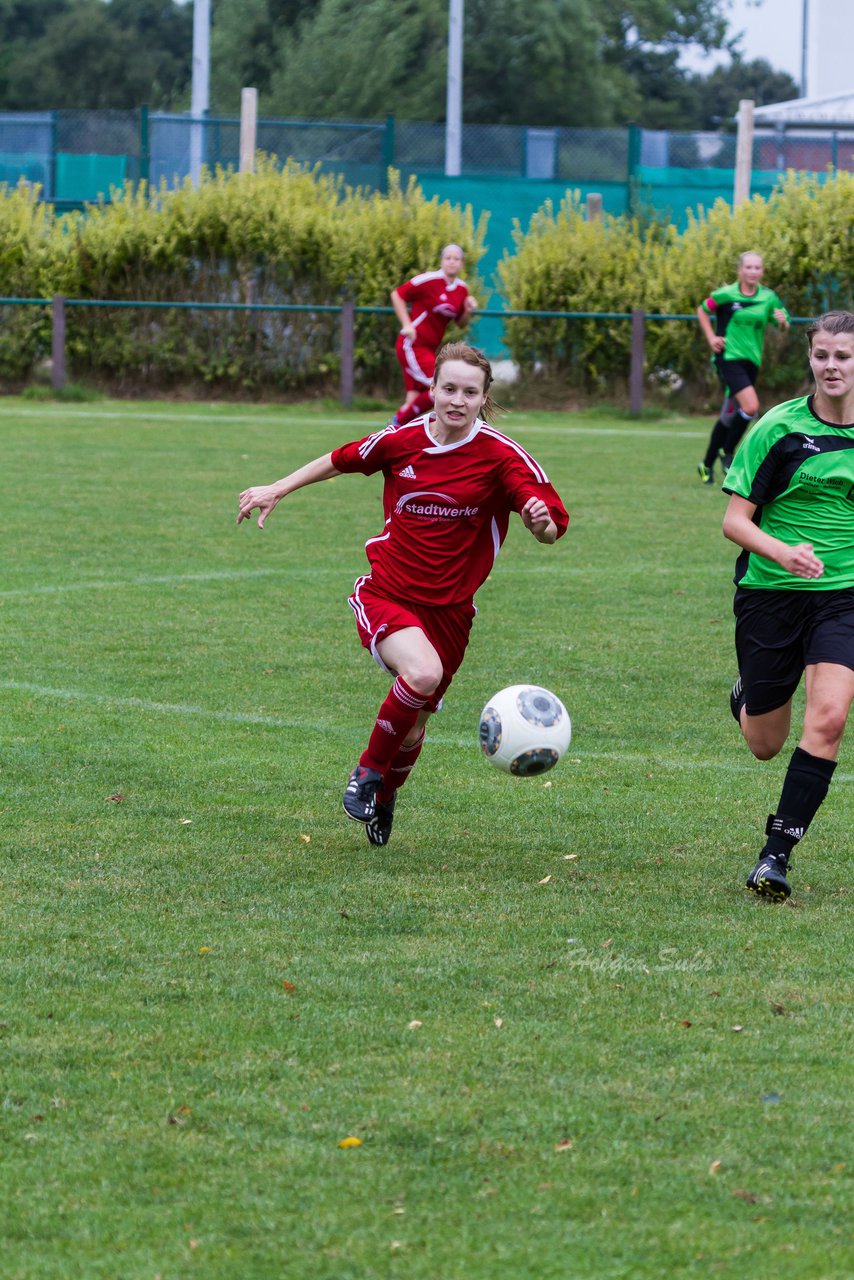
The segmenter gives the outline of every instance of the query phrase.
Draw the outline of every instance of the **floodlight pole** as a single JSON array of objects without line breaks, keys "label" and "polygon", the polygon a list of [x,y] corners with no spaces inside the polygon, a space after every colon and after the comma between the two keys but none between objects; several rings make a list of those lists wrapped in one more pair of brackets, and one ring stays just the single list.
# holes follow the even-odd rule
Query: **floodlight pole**
[{"label": "floodlight pole", "polygon": [[802,99],[807,97],[807,65],[808,43],[808,32],[809,0],[802,0],[802,29],[801,52],[801,83],[800,87]]},{"label": "floodlight pole", "polygon": [[446,99],[445,176],[457,176],[461,175],[463,35],[464,0],[449,0],[448,61]]},{"label": "floodlight pole", "polygon": [[200,179],[203,153],[203,118],[209,107],[210,27],[210,0],[193,0],[193,39],[191,105],[190,158],[190,175],[194,185],[198,185]]}]

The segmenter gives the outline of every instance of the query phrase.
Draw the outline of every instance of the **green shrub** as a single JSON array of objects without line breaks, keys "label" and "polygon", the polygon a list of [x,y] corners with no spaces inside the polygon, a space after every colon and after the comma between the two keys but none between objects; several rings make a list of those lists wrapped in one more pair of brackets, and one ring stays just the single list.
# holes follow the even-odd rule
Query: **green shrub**
[{"label": "green shrub", "polygon": [[[691,316],[690,322],[647,322],[646,355],[648,373],[662,372],[691,385],[717,391],[707,347],[693,318],[696,308],[712,289],[735,278],[739,254],[747,250],[759,250],[765,259],[765,282],[776,290],[792,315],[811,317],[829,308],[852,308],[854,290],[854,175],[843,172],[828,178],[789,174],[768,200],[758,196],[734,210],[721,199],[707,212],[690,217],[685,232],[624,216],[586,222],[577,195],[568,195],[556,214],[549,204],[533,216],[527,232],[515,227],[515,254],[506,254],[497,271],[511,310],[627,312],[638,306],[650,313]],[[613,391],[625,388],[630,352],[630,328],[627,321],[523,320],[509,322],[507,341],[512,357],[528,372],[536,368],[578,390]],[[792,390],[806,373],[803,333],[797,326],[787,337],[769,329],[762,383],[771,390]]]},{"label": "green shrub", "polygon": [[[475,225],[470,207],[463,210],[424,196],[415,180],[403,189],[392,171],[387,194],[348,189],[340,179],[289,161],[281,168],[272,158],[262,160],[255,174],[205,173],[197,189],[189,181],[176,190],[126,186],[110,202],[60,217],[15,193],[0,201],[0,263],[19,241],[38,241],[44,269],[24,271],[16,278],[17,292],[41,297],[57,293],[76,299],[218,304],[207,309],[68,307],[66,352],[70,376],[126,389],[212,388],[242,392],[322,387],[339,373],[340,316],[336,311],[252,312],[218,309],[224,303],[338,307],[346,295],[360,305],[388,307],[390,289],[414,273],[438,264],[441,247],[451,239],[464,245],[473,275],[483,251],[486,218]],[[356,372],[364,389],[397,384],[398,372],[393,350],[397,327],[393,316],[358,316]],[[25,373],[23,354],[16,365]],[[28,353],[30,368],[38,351]]]},{"label": "green shrub", "polygon": [[[50,231],[52,216],[50,209],[39,201],[37,188],[21,184],[14,188],[0,185],[0,291],[5,297],[30,298],[49,296],[51,275]],[[49,351],[51,326],[48,309],[33,306],[6,305],[0,308],[0,384],[16,384],[28,379],[37,360]]]}]

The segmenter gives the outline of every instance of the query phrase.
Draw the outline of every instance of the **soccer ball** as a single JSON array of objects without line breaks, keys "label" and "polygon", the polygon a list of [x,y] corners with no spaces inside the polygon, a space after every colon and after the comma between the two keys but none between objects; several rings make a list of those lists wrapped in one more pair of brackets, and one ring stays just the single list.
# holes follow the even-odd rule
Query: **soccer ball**
[{"label": "soccer ball", "polygon": [[494,695],[485,706],[480,716],[479,735],[480,743],[487,760],[497,768],[518,776],[528,776],[542,773],[554,767],[568,748],[571,738],[571,722],[565,706],[555,694],[539,686],[527,684],[508,686]]}]

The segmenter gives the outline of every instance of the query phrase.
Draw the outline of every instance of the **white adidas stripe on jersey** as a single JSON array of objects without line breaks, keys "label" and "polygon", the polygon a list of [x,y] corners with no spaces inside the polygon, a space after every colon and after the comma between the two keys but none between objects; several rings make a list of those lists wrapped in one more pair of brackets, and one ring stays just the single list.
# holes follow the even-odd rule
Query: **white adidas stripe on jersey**
[{"label": "white adidas stripe on jersey", "polygon": [[480,429],[487,435],[505,444],[514,450],[528,465],[539,483],[549,483],[547,474],[527,451],[515,440],[499,431],[490,424],[483,422]]}]

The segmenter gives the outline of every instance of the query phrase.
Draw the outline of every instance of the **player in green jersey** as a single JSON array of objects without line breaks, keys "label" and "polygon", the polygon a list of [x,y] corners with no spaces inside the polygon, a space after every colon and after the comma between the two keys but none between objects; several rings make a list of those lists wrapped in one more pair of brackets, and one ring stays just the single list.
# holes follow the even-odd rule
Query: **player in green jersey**
[{"label": "player in green jersey", "polygon": [[854,313],[839,311],[823,315],[808,328],[810,365],[816,388],[812,395],[785,402],[766,414],[746,438],[723,484],[730,497],[723,525],[724,535],[742,548],[735,575],[736,646],[739,674],[731,695],[731,710],[754,757],[766,761],[780,753],[790,732],[793,694],[805,675],[806,703],[801,738],[789,761],[777,809],[765,824],[767,840],[746,887],[760,896],[782,902],[791,892],[787,877],[791,851],[805,833],[827,793],[854,696]]},{"label": "player in green jersey", "polygon": [[713,353],[714,363],[724,390],[724,400],[720,415],[712,430],[704,459],[697,467],[703,484],[714,484],[714,465],[719,458],[725,475],[737,446],[747,428],[758,412],[759,402],[755,386],[761,361],[765,330],[770,321],[786,330],[789,323],[788,313],[775,292],[760,284],[765,264],[759,253],[747,252],[740,256],[737,280],[713,292],[697,309],[700,328]]}]

